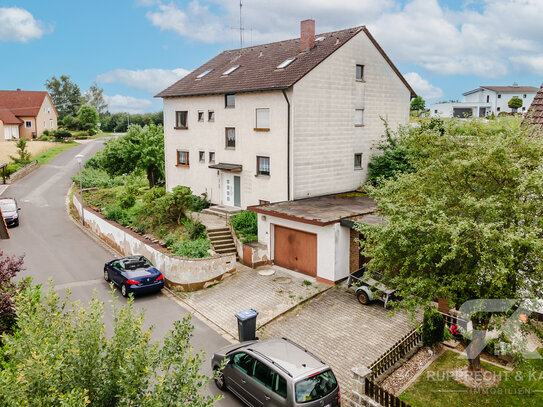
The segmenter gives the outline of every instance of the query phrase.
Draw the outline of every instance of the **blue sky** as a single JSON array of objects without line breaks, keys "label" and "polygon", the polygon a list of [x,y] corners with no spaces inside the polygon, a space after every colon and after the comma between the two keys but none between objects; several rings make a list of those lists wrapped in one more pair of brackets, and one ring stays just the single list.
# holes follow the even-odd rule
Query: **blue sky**
[{"label": "blue sky", "polygon": [[[239,48],[239,0],[100,0],[86,1],[50,0],[20,0],[16,1],[0,1],[0,51],[2,55],[0,89],[43,90],[46,78],[67,74],[85,91],[95,81],[104,89],[111,111],[143,112],[161,110],[161,101],[153,98],[154,94],[225,49]],[[543,0],[313,0],[243,0],[244,40],[247,45],[297,37],[299,33],[299,21],[308,18],[315,18],[318,33],[365,24],[417,92],[430,101],[460,98],[462,93],[482,85],[509,85],[514,82],[539,87],[543,81],[543,26],[539,17],[543,14]]]}]

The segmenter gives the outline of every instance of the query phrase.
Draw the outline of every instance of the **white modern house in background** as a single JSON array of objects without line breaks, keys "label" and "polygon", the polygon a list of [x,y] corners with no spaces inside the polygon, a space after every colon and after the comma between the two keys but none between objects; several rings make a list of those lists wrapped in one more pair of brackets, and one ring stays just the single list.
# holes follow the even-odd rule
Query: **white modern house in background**
[{"label": "white modern house in background", "polygon": [[371,148],[382,136],[384,127],[381,117],[386,118],[392,127],[409,121],[409,103],[415,93],[382,49],[364,26],[323,34],[315,35],[315,21],[308,20],[301,22],[301,38],[223,52],[157,95],[163,99],[164,110],[166,188],[170,190],[177,185],[188,186],[197,194],[206,193],[212,203],[242,208],[267,202],[287,201],[355,190],[365,180]]},{"label": "white modern house in background", "polygon": [[514,97],[520,98],[523,102],[523,106],[516,111],[520,113],[525,113],[530,106],[539,88],[528,86],[520,86],[514,84],[511,86],[482,86],[476,89],[462,94],[464,97],[464,102],[453,102],[437,103],[430,106],[430,111],[431,117],[451,118],[454,117],[462,118],[473,117],[486,117],[493,113],[497,115],[502,112],[510,113],[514,110],[508,107],[508,102]]}]

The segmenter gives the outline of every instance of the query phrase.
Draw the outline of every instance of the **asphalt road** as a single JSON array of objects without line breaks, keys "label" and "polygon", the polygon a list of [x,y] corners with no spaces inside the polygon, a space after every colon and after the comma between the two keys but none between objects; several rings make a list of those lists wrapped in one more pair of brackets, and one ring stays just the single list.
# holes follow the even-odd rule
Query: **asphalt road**
[{"label": "asphalt road", "polygon": [[[71,176],[79,170],[78,164],[75,158],[76,154],[84,154],[86,160],[102,147],[104,140],[98,139],[72,148],[64,152],[23,179],[7,188],[1,195],[16,198],[21,209],[20,227],[10,228],[11,239],[0,241],[1,248],[8,254],[25,255],[25,270],[19,277],[31,276],[35,283],[47,284],[49,279],[53,280],[58,289],[71,288],[71,298],[86,304],[95,293],[105,301],[110,300],[109,286],[103,279],[103,264],[114,257],[111,251],[91,238],[70,219],[66,210],[66,196],[71,184]],[[190,311],[163,294],[154,294],[135,298],[135,308],[145,309],[146,325],[154,325],[153,338],[158,339],[163,338],[176,321]],[[192,320],[195,327],[193,341],[194,350],[204,349],[208,358],[202,370],[206,373],[210,373],[209,357],[217,349],[230,343],[195,316]],[[215,405],[222,407],[243,405],[238,399],[227,392],[224,399]],[[210,383],[207,392],[219,394],[214,384]],[[111,315],[105,315],[106,325],[111,326]],[[126,300],[117,292],[118,301],[123,304]]]}]

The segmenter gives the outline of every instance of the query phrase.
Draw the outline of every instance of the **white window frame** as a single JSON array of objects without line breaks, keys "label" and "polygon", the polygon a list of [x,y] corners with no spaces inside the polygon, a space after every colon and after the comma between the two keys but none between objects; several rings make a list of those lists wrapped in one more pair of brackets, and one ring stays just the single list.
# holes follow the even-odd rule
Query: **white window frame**
[{"label": "white window frame", "polygon": [[355,109],[354,119],[354,123],[355,127],[360,127],[364,126],[364,109]]},{"label": "white window frame", "polygon": [[[257,165],[256,172],[257,176],[270,176],[271,174],[271,160],[269,156],[257,156]],[[261,171],[261,167],[266,170],[266,166],[261,166],[261,160],[265,159],[263,160],[267,159],[267,173],[265,173],[266,171]]]},{"label": "white window frame", "polygon": [[32,128],[32,121],[30,120],[25,120],[25,128],[29,129]]},{"label": "white window frame", "polygon": [[[270,129],[270,123],[271,119],[270,108],[256,108],[255,111],[255,126],[254,130],[257,131],[269,131]],[[259,111],[263,115],[266,111],[267,113],[267,118],[263,117],[259,120]]]},{"label": "white window frame", "polygon": [[50,128],[53,129],[53,119],[50,119]]}]

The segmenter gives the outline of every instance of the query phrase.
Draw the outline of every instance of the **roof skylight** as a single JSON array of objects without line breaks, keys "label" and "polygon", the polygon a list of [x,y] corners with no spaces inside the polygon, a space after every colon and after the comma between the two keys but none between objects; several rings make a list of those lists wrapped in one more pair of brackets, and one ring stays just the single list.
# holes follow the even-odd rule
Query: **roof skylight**
[{"label": "roof skylight", "polygon": [[211,72],[213,71],[213,69],[209,69],[203,72],[196,76],[198,77],[195,78],[199,79],[205,76]]},{"label": "roof skylight", "polygon": [[319,42],[324,40],[326,38],[322,36],[319,37],[318,36],[315,40],[315,42]]},{"label": "roof skylight", "polygon": [[228,75],[230,74],[240,67],[240,65],[235,65],[237,66],[234,66],[228,69],[227,71],[223,72],[222,76],[223,75]]},{"label": "roof skylight", "polygon": [[277,69],[281,69],[286,67],[292,63],[296,58],[294,57],[290,58],[289,58],[284,61],[279,65],[278,64]]}]

